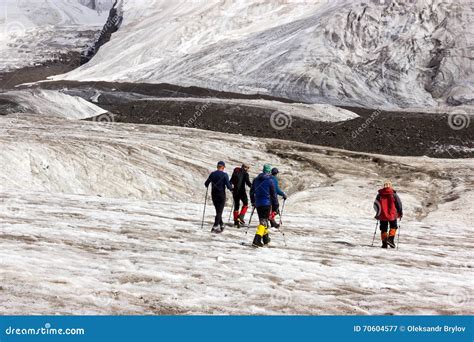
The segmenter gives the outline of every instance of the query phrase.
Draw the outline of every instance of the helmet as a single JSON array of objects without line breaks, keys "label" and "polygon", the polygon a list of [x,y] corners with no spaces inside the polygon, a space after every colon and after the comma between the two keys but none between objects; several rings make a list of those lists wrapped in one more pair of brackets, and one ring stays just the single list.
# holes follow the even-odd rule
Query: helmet
[{"label": "helmet", "polygon": [[265,164],[263,167],[263,173],[270,174],[272,169],[271,165],[269,164]]},{"label": "helmet", "polygon": [[274,168],[271,170],[271,174],[273,175],[277,175],[279,172],[280,171],[276,168]]}]

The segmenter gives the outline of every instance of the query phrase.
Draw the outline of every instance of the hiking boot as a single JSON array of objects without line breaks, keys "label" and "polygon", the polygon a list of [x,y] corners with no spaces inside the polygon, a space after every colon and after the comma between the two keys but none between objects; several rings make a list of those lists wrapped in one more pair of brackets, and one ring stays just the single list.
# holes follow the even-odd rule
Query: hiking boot
[{"label": "hiking boot", "polygon": [[394,248],[396,247],[395,242],[395,238],[397,230],[396,228],[391,228],[389,232],[389,235],[387,241],[388,245],[392,248]]},{"label": "hiking boot", "polygon": [[253,241],[252,245],[255,247],[262,247],[265,245],[262,242],[262,237],[260,235],[256,234]]},{"label": "hiking boot", "polygon": [[234,222],[234,226],[238,228],[240,228],[240,221],[239,220],[235,220]]},{"label": "hiking boot", "polygon": [[385,248],[386,250],[387,247],[388,233],[386,232],[381,232],[382,248]]},{"label": "hiking boot", "polygon": [[276,228],[274,229],[278,229],[280,228],[280,224],[275,221],[277,220],[270,220],[271,227]]},{"label": "hiking boot", "polygon": [[264,245],[268,245],[269,244],[271,240],[268,234],[265,234],[262,239],[263,239],[263,243]]},{"label": "hiking boot", "polygon": [[387,244],[392,248],[396,248],[395,241],[394,243],[395,236],[390,236],[387,240]]},{"label": "hiking boot", "polygon": [[225,227],[224,226],[222,223],[220,226],[220,231],[219,229],[218,233],[222,233],[223,232]]},{"label": "hiking boot", "polygon": [[239,223],[243,225],[245,224],[244,215],[239,215],[238,220]]},{"label": "hiking boot", "polygon": [[219,229],[218,225],[214,225],[211,230],[212,233],[216,233],[220,230]]}]

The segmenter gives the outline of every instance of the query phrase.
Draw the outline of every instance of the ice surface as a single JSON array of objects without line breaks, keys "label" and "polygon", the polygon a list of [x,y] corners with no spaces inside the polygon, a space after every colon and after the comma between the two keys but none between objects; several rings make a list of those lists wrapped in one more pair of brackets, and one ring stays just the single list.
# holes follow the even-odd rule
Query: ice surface
[{"label": "ice surface", "polygon": [[[112,116],[98,107],[79,98],[56,91],[22,90],[0,93],[0,100],[17,103],[22,112],[0,116],[0,314],[473,314],[472,232],[474,159],[452,160],[372,155],[273,139],[264,139],[175,127],[115,124]],[[174,83],[248,93],[259,92],[313,102],[345,102],[375,106],[435,106],[438,100],[469,101],[473,75],[467,47],[472,46],[472,28],[465,19],[473,12],[468,3],[427,0],[411,2],[359,1],[203,1],[127,0],[119,4],[125,23],[89,64],[63,77],[68,79]],[[255,177],[264,162],[280,168],[282,188],[289,194],[284,213],[283,232],[271,231],[272,248],[254,249],[240,245],[253,239],[256,217],[249,230],[228,227],[221,236],[209,233],[214,208],[207,206],[204,230],[200,228],[205,190],[202,184],[218,160],[225,160],[230,170],[246,161]],[[0,20],[0,70],[27,65],[84,43],[81,33],[106,21],[104,15],[88,9],[88,0],[20,1],[0,0],[6,14]],[[385,178],[391,178],[404,204],[399,250],[380,250],[377,231],[375,246],[370,247],[375,225],[372,201]],[[251,104],[318,120],[338,121],[353,118],[352,113],[335,107],[250,100]],[[102,114],[95,122],[74,120]],[[225,213],[226,220],[231,204],[229,198]]]},{"label": "ice surface", "polygon": [[[371,314],[472,314],[472,273],[473,159],[451,160],[370,155],[271,139],[262,139],[173,127],[72,121],[43,115],[19,115],[0,116],[0,295],[1,314]],[[281,170],[282,186],[289,194],[284,213],[284,229],[288,247],[279,232],[271,232],[273,248],[254,249],[240,245],[241,241],[250,242],[254,233],[255,216],[250,230],[227,228],[221,236],[209,233],[214,208],[207,207],[205,230],[200,229],[204,192],[203,181],[216,162],[225,159],[230,169],[244,161],[251,165],[251,176],[255,175],[263,163],[268,162]],[[383,178],[392,178],[405,206],[405,216],[401,223],[400,250],[381,250],[377,236],[375,247],[370,247],[375,226],[372,202]],[[226,219],[231,205],[229,200],[225,213]]]}]

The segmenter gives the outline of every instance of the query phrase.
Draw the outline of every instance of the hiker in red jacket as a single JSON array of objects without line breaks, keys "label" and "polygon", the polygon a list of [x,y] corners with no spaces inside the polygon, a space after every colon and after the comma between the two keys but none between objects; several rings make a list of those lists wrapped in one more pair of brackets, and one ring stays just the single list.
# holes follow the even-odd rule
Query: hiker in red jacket
[{"label": "hiker in red jacket", "polygon": [[[374,208],[377,213],[375,218],[380,221],[381,238],[382,242],[382,248],[387,248],[388,244],[392,249],[396,247],[394,242],[398,226],[397,223],[397,219],[401,219],[403,215],[402,204],[400,199],[395,190],[393,190],[391,181],[385,181],[383,189],[380,189],[374,203]],[[391,230],[388,230],[389,226]]]}]

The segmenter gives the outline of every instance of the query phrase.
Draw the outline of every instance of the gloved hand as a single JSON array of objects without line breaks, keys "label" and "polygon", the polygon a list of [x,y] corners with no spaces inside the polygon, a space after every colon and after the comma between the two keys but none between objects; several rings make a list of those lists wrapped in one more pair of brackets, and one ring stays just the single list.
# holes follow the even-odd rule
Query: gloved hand
[{"label": "gloved hand", "polygon": [[285,193],[283,196],[284,201],[285,200],[287,199],[287,195]]}]

